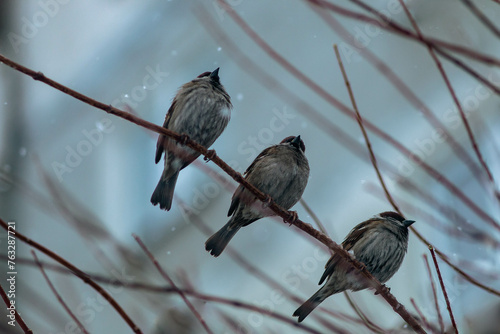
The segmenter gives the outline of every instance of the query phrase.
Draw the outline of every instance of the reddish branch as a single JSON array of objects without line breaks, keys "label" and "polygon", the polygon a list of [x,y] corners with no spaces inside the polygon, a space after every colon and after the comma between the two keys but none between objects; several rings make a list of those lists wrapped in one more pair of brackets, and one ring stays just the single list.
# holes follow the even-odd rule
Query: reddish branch
[{"label": "reddish branch", "polygon": [[[22,318],[19,314],[15,308],[14,310],[14,314],[16,321],[24,332],[25,333],[29,334],[33,334],[33,332],[26,324]],[[5,291],[1,285],[0,286],[0,294],[2,298],[8,309],[11,307],[10,299],[8,297]]]},{"label": "reddish branch", "polygon": [[427,256],[427,254],[424,254],[423,256],[426,267],[429,277],[429,281],[431,282],[431,286],[437,315],[440,328],[440,333],[444,333],[444,324],[442,316],[440,310],[438,301],[436,288],[434,283],[434,279],[433,279],[431,270]]},{"label": "reddish branch", "polygon": [[345,82],[353,108],[356,114],[356,119],[361,130],[368,150],[369,151],[370,159],[378,178],[383,189],[387,199],[389,202],[397,212],[401,213],[399,208],[393,199],[388,190],[378,167],[378,164],[369,139],[366,131],[363,125],[363,120],[361,115],[358,109],[352,90],[351,86],[344,68],[343,63],[336,45],[334,45],[334,49],[341,72]]},{"label": "reddish branch", "polygon": [[[125,321],[134,332],[138,334],[142,334],[142,332],[123,309],[121,307],[112,296],[86,274],[75,266],[64,259],[50,250],[34,241],[28,238],[22,234],[16,231],[16,237],[20,240],[39,250],[40,251],[69,269],[74,275],[78,277],[93,288],[107,300],[111,305]],[[8,230],[8,224],[0,218],[0,225],[6,230]]]},{"label": "reddish branch", "polygon": [[31,251],[32,255],[41,272],[48,284],[50,288],[56,297],[59,302],[77,325],[83,333],[88,334],[89,334],[87,330],[86,330],[84,326],[74,314],[65,302],[52,283],[49,278],[45,271],[36,254],[32,249]]},{"label": "reddish branch", "polygon": [[429,245],[429,249],[431,253],[432,257],[436,270],[441,288],[446,302],[448,312],[450,316],[451,322],[456,334],[458,334],[458,331],[454,316],[452,311],[451,306],[446,289],[444,285],[444,284],[440,270],[435,254],[434,249],[432,245]]},{"label": "reddish branch", "polygon": [[433,331],[433,329],[431,325],[428,322],[426,318],[417,305],[414,299],[410,297],[410,301],[422,321],[422,322],[426,328],[432,331]]},{"label": "reddish branch", "polygon": [[[208,158],[226,173],[256,196],[256,198],[265,203],[270,203],[268,207],[275,213],[282,218],[284,222],[295,226],[316,239],[337,253],[355,269],[360,271],[363,275],[371,284],[378,294],[380,294],[409,325],[418,330],[419,333],[425,333],[418,323],[397,300],[388,290],[385,286],[378,281],[366,268],[367,267],[351,257],[350,254],[324,234],[298,218],[294,212],[285,210],[273,201],[268,196],[246,181],[241,174],[233,170],[230,166],[217,156],[215,151],[206,149],[205,147],[184,136],[149,122],[131,114],[123,111],[90,98],[46,77],[43,73],[34,71],[14,62],[0,54],[0,61],[13,68],[25,74],[81,101],[104,111],[108,113],[119,117],[145,128],[167,136],[193,149]],[[119,307],[118,303],[115,306]]]},{"label": "reddish branch", "polygon": [[461,0],[464,4],[478,19],[481,22],[489,29],[490,29],[492,33],[496,35],[497,38],[500,38],[500,31],[490,19],[480,11],[478,7],[470,0]]},{"label": "reddish branch", "polygon": [[133,237],[137,242],[153,263],[161,275],[172,287],[181,297],[185,303],[201,324],[205,330],[209,334],[213,333],[204,320],[200,314],[196,309],[192,303],[188,300],[186,296],[176,285],[167,273],[161,266],[153,255],[142,241],[137,235],[133,234]]},{"label": "reddish branch", "polygon": [[[474,151],[481,165],[486,173],[491,184],[495,185],[495,181],[492,174],[485,161],[480,151],[473,133],[464,111],[462,107],[447,75],[441,63],[436,54],[431,46],[427,45],[428,50],[445,82],[448,89],[458,110],[465,127]],[[419,39],[423,40],[424,37],[418,25],[405,4],[402,0],[399,1],[411,23],[413,27],[418,35]],[[500,199],[500,193],[497,192],[496,195],[497,199]]]}]

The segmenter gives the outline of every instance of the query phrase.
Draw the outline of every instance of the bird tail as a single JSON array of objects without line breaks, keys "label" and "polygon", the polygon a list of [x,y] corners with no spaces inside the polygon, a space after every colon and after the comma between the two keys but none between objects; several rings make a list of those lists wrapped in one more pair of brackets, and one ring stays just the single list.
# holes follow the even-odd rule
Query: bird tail
[{"label": "bird tail", "polygon": [[302,322],[317,306],[327,298],[330,294],[326,294],[322,291],[324,287],[320,289],[314,294],[296,310],[293,314],[294,317],[298,317],[298,322]]},{"label": "bird tail", "polygon": [[227,224],[223,226],[220,230],[213,235],[206,241],[205,246],[206,250],[210,252],[210,254],[216,257],[220,255],[227,246],[229,242],[242,226],[231,226],[233,223],[233,218],[231,218]]},{"label": "bird tail", "polygon": [[156,187],[151,197],[151,204],[155,205],[159,204],[161,209],[170,210],[172,203],[174,191],[177,180],[180,171],[176,171],[171,177],[165,178],[163,174]]}]

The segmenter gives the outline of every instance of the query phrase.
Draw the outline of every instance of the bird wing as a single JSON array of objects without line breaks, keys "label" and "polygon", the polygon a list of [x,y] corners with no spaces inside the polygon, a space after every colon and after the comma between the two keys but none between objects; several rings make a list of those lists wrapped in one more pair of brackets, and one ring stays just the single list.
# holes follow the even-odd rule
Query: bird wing
[{"label": "bird wing", "polygon": [[[166,142],[167,136],[160,134],[158,139],[157,144],[155,159],[155,163],[158,163],[161,159],[161,157],[165,149]],[[167,113],[164,122],[163,127],[168,129],[168,126],[173,113],[174,113],[176,102],[175,98]]]},{"label": "bird wing", "polygon": [[[244,194],[249,192],[241,185],[240,185],[235,192],[232,197],[232,201],[228,212],[228,216],[231,216],[234,212],[238,206]],[[254,160],[249,166],[244,173],[245,179],[247,179],[248,181],[249,176],[254,172],[259,161],[264,157],[268,155],[269,151],[272,147],[272,146],[263,150]]]},{"label": "bird wing", "polygon": [[[342,243],[342,247],[347,251],[351,250],[356,243],[362,238],[366,230],[366,228],[371,221],[372,220],[368,220],[361,223],[354,227]],[[325,266],[325,270],[319,282],[320,285],[327,277],[331,276],[335,269],[337,265],[343,259],[337,254],[333,254]]]}]

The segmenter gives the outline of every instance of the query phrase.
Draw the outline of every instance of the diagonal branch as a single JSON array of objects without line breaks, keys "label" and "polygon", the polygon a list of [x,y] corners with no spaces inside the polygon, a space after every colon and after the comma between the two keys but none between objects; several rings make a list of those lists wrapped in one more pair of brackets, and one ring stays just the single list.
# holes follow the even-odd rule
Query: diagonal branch
[{"label": "diagonal branch", "polygon": [[375,170],[378,178],[386,196],[389,202],[397,212],[401,214],[401,212],[399,208],[390,194],[388,190],[378,167],[378,164],[374,153],[368,136],[363,124],[363,120],[361,115],[358,109],[352,90],[351,86],[344,68],[343,63],[338,50],[337,45],[334,45],[334,49],[345,84],[347,88],[352,105],[354,110],[356,114],[356,119],[361,130],[367,147],[370,155],[370,159]]},{"label": "diagonal branch", "polygon": [[489,30],[499,38],[500,38],[500,31],[490,19],[482,12],[479,9],[471,0],[461,0],[466,7],[476,16],[478,20],[484,24]]},{"label": "diagonal branch", "polygon": [[[24,333],[29,334],[33,334],[33,332],[26,324],[20,315],[14,307],[14,314],[16,321],[20,326]],[[6,305],[8,310],[12,306],[11,302],[2,286],[0,284],[0,294]]]},{"label": "diagonal branch", "polygon": [[429,249],[431,253],[432,257],[438,276],[440,285],[446,302],[447,307],[454,330],[456,334],[458,334],[458,331],[454,316],[452,311],[450,302],[448,296],[442,277],[439,266],[437,262],[436,256],[432,245],[429,245]]},{"label": "diagonal branch", "polygon": [[434,282],[428,259],[427,254],[423,255],[424,260],[431,284],[431,287],[437,315],[440,328],[440,333],[444,333],[444,324],[442,316],[440,310],[438,301],[436,288]]}]

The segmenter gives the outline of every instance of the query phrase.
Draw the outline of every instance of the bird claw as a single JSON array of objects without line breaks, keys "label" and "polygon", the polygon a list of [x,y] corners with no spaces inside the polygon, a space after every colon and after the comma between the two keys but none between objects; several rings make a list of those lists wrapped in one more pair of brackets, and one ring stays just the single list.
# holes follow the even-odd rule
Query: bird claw
[{"label": "bird claw", "polygon": [[272,203],[272,199],[270,195],[266,194],[266,198],[263,202],[262,200],[262,207],[264,208],[268,208]]},{"label": "bird claw", "polygon": [[[382,285],[381,289],[381,293],[386,294],[388,294],[390,292],[390,288],[383,284]],[[378,290],[377,292],[376,290],[375,295],[379,295],[380,293]]]},{"label": "bird claw", "polygon": [[297,219],[298,219],[298,215],[296,211],[290,211],[291,218],[287,220],[287,224],[288,222],[290,226],[296,223]]},{"label": "bird claw", "polygon": [[207,162],[213,160],[216,156],[216,154],[215,150],[211,149],[212,150],[208,150],[206,156],[205,154],[204,161],[206,161]]},{"label": "bird claw", "polygon": [[360,268],[358,269],[362,272],[366,270],[366,265],[364,263],[360,262],[359,265]]}]

